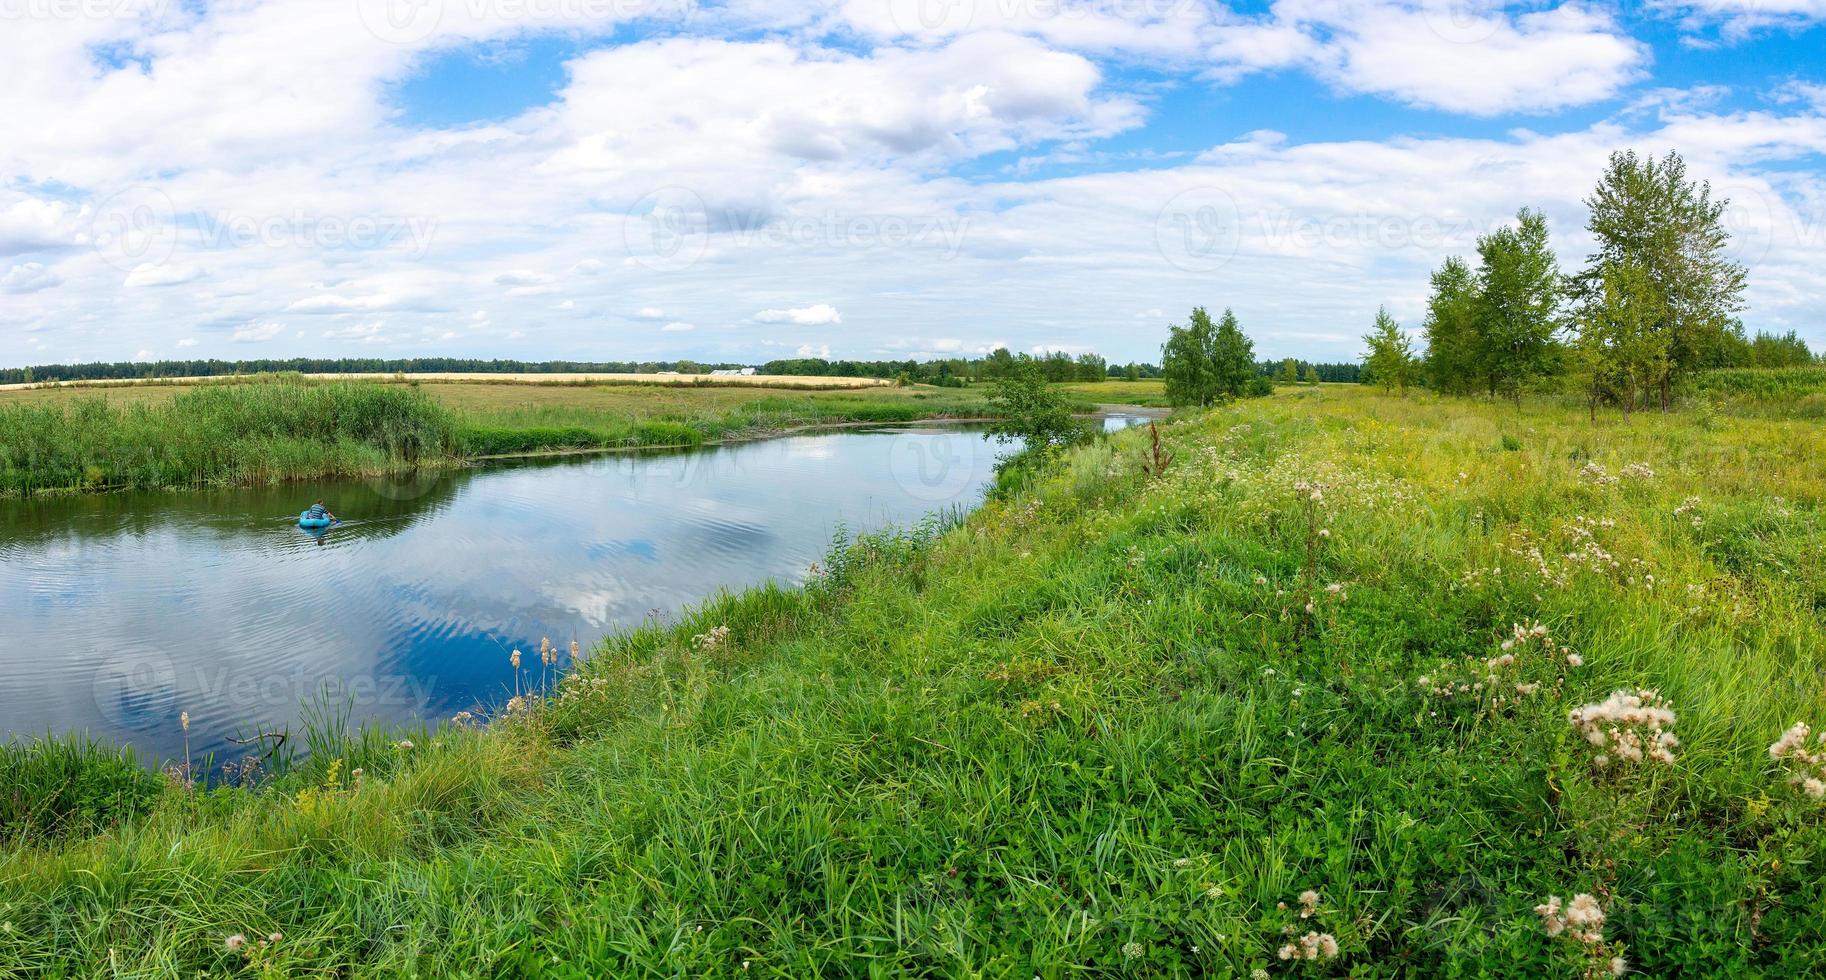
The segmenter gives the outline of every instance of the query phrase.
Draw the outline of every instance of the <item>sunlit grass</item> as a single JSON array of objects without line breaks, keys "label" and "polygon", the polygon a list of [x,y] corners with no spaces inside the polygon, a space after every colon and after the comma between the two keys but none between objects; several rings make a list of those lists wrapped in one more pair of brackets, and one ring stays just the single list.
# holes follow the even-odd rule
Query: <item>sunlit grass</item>
[{"label": "sunlit grass", "polygon": [[[1804,975],[1826,964],[1826,918],[1818,875],[1824,810],[1767,750],[1796,722],[1825,723],[1826,485],[1814,423],[1694,412],[1587,421],[1576,407],[1511,408],[1330,386],[1245,403],[1161,427],[1174,461],[1160,478],[1142,473],[1143,432],[1078,449],[1031,490],[993,501],[959,528],[871,538],[836,552],[807,590],[758,589],[607,642],[554,690],[487,724],[428,733],[338,733],[258,792],[164,793],[155,809],[102,836],[37,837],[0,860],[0,972],[182,974],[257,966],[281,974],[814,976],[1327,975],[1576,976],[1618,954],[1641,976]],[[1645,688],[1672,707],[1673,760],[1606,765],[1567,712]],[[1602,945],[1545,933],[1549,897],[1603,911]],[[1439,690],[1446,675],[1479,684],[1496,674],[1505,692]],[[228,951],[226,937],[277,934],[277,944]]]}]

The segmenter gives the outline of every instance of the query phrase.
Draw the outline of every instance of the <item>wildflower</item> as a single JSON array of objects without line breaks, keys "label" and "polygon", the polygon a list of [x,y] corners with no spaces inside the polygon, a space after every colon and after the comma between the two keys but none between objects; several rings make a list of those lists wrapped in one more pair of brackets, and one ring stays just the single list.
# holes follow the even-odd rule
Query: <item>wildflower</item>
[{"label": "wildflower", "polygon": [[1309,889],[1301,893],[1298,899],[1301,905],[1300,918],[1309,918],[1316,912],[1320,901],[1320,896],[1317,891]]},{"label": "wildflower", "polygon": [[1318,536],[1323,539],[1329,539],[1330,533],[1329,529],[1322,529],[1318,531]]},{"label": "wildflower", "polygon": [[1182,857],[1177,859],[1173,862],[1174,867],[1179,868],[1183,868],[1188,867],[1191,863],[1189,858]]},{"label": "wildflower", "polygon": [[1609,962],[1609,966],[1611,974],[1616,977],[1621,977],[1627,972],[1628,968],[1627,960],[1623,956],[1619,955],[1611,958]]},{"label": "wildflower", "polygon": [[187,733],[190,726],[190,719],[187,711],[180,712],[180,725],[183,732]]},{"label": "wildflower", "polygon": [[277,944],[282,938],[282,934],[275,931],[269,935],[268,942],[272,944]]},{"label": "wildflower", "polygon": [[1251,980],[1269,980],[1269,974],[1267,970],[1262,968],[1256,968],[1250,973]]},{"label": "wildflower", "polygon": [[409,751],[415,747],[413,742],[408,739],[399,741],[396,747],[401,750]]},{"label": "wildflower", "polygon": [[1121,951],[1125,958],[1132,959],[1136,959],[1142,956],[1144,951],[1142,945],[1137,942],[1131,941],[1123,945]]},{"label": "wildflower", "polygon": [[228,937],[225,942],[225,946],[229,952],[239,952],[246,946],[247,940],[245,936],[237,933]]},{"label": "wildflower", "polygon": [[1566,655],[1566,663],[1571,667],[1579,667],[1583,665],[1583,658],[1578,654],[1574,653]]},{"label": "wildflower", "polygon": [[1255,579],[1255,584],[1259,587],[1268,585],[1268,580],[1265,576],[1259,575]]},{"label": "wildflower", "polygon": [[1650,690],[1627,691],[1619,690],[1604,702],[1582,706],[1568,713],[1568,721],[1593,746],[1626,762],[1639,762],[1646,758],[1666,764],[1674,763],[1672,750],[1680,744],[1671,730],[1675,722],[1675,714],[1658,693]]},{"label": "wildflower", "polygon": [[516,649],[511,652],[510,661],[512,668],[517,671],[521,668],[521,664],[522,656],[520,651]]}]

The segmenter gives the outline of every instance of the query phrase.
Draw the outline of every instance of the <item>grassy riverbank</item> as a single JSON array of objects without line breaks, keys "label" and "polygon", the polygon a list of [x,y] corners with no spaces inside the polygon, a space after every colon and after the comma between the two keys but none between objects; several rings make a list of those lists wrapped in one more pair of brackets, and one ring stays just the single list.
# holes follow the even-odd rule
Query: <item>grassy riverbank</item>
[{"label": "grassy riverbank", "polygon": [[[3,757],[15,781],[72,786],[68,827],[33,830],[0,858],[0,974],[549,976],[1098,975],[1579,976],[1621,965],[1644,976],[1804,974],[1826,970],[1825,805],[1806,792],[1818,768],[1767,750],[1795,721],[1826,725],[1826,519],[1815,423],[1694,413],[1586,420],[1575,407],[1477,405],[1329,387],[1258,400],[1162,428],[1175,462],[1159,479],[1141,470],[1142,432],[1077,451],[1035,486],[984,507],[963,530],[869,540],[840,554],[810,590],[755,592],[713,603],[676,628],[651,628],[603,645],[550,699],[523,701],[482,729],[322,738],[310,760],[251,794],[118,785],[119,771],[67,759],[55,780],[18,748]],[[1659,691],[1677,718],[1628,707],[1586,739],[1567,712],[1638,688]],[[1534,907],[1578,894],[1605,916],[1550,937]],[[140,815],[92,838],[118,798]]]},{"label": "grassy riverbank", "polygon": [[470,383],[417,385],[278,377],[252,381],[91,389],[69,388],[22,390],[0,396],[0,494],[262,483],[319,477],[367,475],[410,466],[454,465],[475,457],[547,451],[654,446],[685,446],[758,436],[802,426],[854,422],[898,422],[981,415],[988,410],[985,392],[888,387],[833,391],[759,390],[752,386],[531,385]]}]

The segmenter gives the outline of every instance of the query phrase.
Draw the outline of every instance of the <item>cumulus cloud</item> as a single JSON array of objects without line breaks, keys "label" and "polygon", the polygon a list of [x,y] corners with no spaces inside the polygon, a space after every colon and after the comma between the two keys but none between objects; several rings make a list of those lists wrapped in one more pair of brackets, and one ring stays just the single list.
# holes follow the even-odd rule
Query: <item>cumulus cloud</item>
[{"label": "cumulus cloud", "polygon": [[172,286],[191,282],[201,277],[203,273],[199,267],[192,265],[180,265],[143,263],[134,267],[126,276],[122,284],[126,288],[140,288]]},{"label": "cumulus cloud", "polygon": [[838,324],[842,322],[841,312],[832,305],[821,303],[802,308],[776,309],[763,310],[756,313],[753,318],[757,322],[771,324],[791,324],[803,326]]},{"label": "cumulus cloud", "polygon": [[0,292],[15,294],[23,294],[36,292],[54,287],[61,283],[62,279],[41,263],[27,262],[12,266],[4,275],[0,275]]},{"label": "cumulus cloud", "polygon": [[692,331],[696,329],[695,325],[691,323],[678,321],[665,324],[661,329],[663,332],[676,333]]},{"label": "cumulus cloud", "polygon": [[249,324],[237,329],[231,334],[231,341],[235,343],[259,343],[271,341],[280,336],[284,329],[282,324],[275,322]]}]

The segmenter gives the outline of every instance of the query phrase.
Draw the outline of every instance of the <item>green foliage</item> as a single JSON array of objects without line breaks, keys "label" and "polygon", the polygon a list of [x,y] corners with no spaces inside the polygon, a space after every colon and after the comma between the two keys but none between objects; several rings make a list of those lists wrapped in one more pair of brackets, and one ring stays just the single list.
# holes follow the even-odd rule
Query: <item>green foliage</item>
[{"label": "green foliage", "polygon": [[1061,449],[1089,440],[1095,430],[1090,423],[1075,416],[1071,404],[1063,393],[1046,381],[1037,367],[1026,364],[1014,374],[995,383],[991,404],[998,417],[989,430],[1002,442],[1022,442],[1021,452],[999,464],[1003,471],[1023,469],[1043,465],[1055,457]]},{"label": "green foliage", "polygon": [[1364,363],[1368,376],[1385,390],[1398,390],[1404,395],[1409,385],[1418,379],[1419,366],[1413,354],[1410,339],[1385,308],[1379,308],[1373,331],[1362,338],[1369,349]]},{"label": "green foliage", "polygon": [[1423,328],[1428,344],[1423,373],[1433,390],[1448,394],[1469,395],[1480,387],[1483,342],[1479,334],[1477,278],[1462,258],[1452,256],[1432,276],[1427,315]]},{"label": "green foliage", "polygon": [[164,789],[165,779],[143,767],[132,753],[74,736],[0,743],[0,846],[32,844],[65,836],[87,836],[148,813]]},{"label": "green foliage", "polygon": [[[1826,851],[1826,806],[1792,787],[1765,748],[1796,720],[1821,725],[1818,676],[1826,664],[1826,492],[1815,423],[1720,416],[1710,431],[1685,412],[1593,427],[1569,407],[1391,399],[1337,387],[1319,397],[1254,400],[1160,428],[1176,462],[1157,477],[1136,468],[1145,432],[1086,445],[964,523],[842,541],[805,589],[757,588],[609,639],[549,696],[477,730],[447,726],[411,747],[325,725],[308,761],[250,792],[172,793],[103,836],[6,847],[0,868],[0,976],[1249,976],[1578,976],[1584,965],[1570,943],[1547,937],[1533,908],[1551,895],[1600,895],[1606,930],[1640,976],[1789,976],[1826,962],[1820,863]],[[1567,721],[1568,710],[1638,686],[1659,689],[1678,709],[1675,765],[1602,767]],[[1543,687],[1511,701],[1435,692],[1442,669],[1479,682],[1520,624],[1539,622],[1584,665],[1522,651]],[[1276,957],[1288,927],[1335,935],[1337,959],[1289,964]],[[254,958],[224,940],[282,935]],[[1586,463],[1612,474],[1644,464],[1623,482],[1594,483]]]},{"label": "green foliage", "polygon": [[66,407],[0,403],[0,494],[83,489],[152,488],[234,482],[265,482],[299,474],[360,474],[434,459],[453,449],[455,419],[416,387],[355,382],[318,382],[282,377],[260,383],[203,385],[183,391],[164,404],[115,407],[99,398],[80,398]]},{"label": "green foliage", "polygon": [[1730,238],[1722,223],[1729,201],[1712,198],[1710,184],[1688,180],[1685,161],[1673,151],[1660,160],[1630,151],[1613,153],[1596,189],[1585,202],[1590,211],[1588,229],[1598,245],[1574,286],[1586,306],[1599,304],[1607,288],[1614,288],[1619,275],[1640,275],[1647,294],[1643,305],[1657,314],[1650,330],[1661,335],[1656,345],[1665,348],[1665,368],[1652,382],[1664,408],[1671,406],[1673,385],[1697,370],[1732,363],[1744,342],[1737,314],[1743,309],[1747,270],[1725,254]]},{"label": "green foliage", "polygon": [[1478,338],[1478,360],[1484,385],[1492,395],[1506,395],[1519,402],[1520,395],[1559,369],[1559,351],[1556,337],[1562,326],[1563,289],[1556,258],[1550,247],[1545,215],[1525,208],[1517,215],[1517,223],[1478,238],[1480,262],[1475,318]]},{"label": "green foliage", "polygon": [[1208,407],[1226,399],[1243,397],[1252,377],[1257,375],[1252,342],[1243,333],[1233,312],[1226,308],[1220,322],[1214,325],[1204,307],[1196,307],[1185,327],[1173,326],[1162,352],[1162,367],[1170,403],[1180,406]]}]

